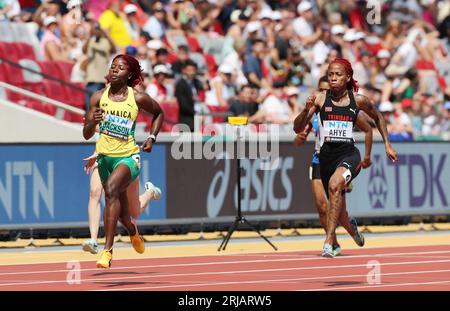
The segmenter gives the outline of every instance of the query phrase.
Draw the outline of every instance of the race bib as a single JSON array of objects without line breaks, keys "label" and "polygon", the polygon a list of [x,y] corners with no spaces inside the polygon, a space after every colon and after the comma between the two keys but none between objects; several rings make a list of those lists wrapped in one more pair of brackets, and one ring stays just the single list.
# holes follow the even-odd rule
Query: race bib
[{"label": "race bib", "polygon": [[117,116],[113,115],[105,114],[104,120],[100,122],[100,133],[113,137],[123,140],[127,140],[131,132],[134,122],[131,120]]},{"label": "race bib", "polygon": [[353,123],[346,121],[332,121],[328,120],[323,122],[324,136],[324,141],[327,142],[350,143],[354,141],[353,136]]}]

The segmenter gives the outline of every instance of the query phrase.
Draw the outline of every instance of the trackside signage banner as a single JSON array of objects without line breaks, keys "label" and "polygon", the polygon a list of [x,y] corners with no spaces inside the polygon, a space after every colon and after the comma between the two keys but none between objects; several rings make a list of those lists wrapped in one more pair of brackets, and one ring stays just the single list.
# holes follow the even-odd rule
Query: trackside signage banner
[{"label": "trackside signage banner", "polygon": [[[281,143],[278,157],[267,167],[262,159],[241,159],[242,170],[241,185],[242,210],[247,216],[264,215],[282,215],[315,213],[315,208],[312,200],[310,183],[308,179],[308,169],[312,157],[313,145],[309,144],[300,148],[296,148],[290,143]],[[174,195],[168,196],[167,217],[172,218],[201,217],[214,218],[220,216],[236,216],[237,202],[237,160],[232,155],[228,158],[211,160],[201,159],[174,159],[168,152],[167,167],[168,171],[167,182],[167,190]],[[233,148],[223,148],[229,150]]]},{"label": "trackside signage banner", "polygon": [[[348,203],[349,209],[354,216],[381,216],[450,214],[450,142],[430,143],[398,143],[394,145],[399,154],[399,161],[395,165],[387,158],[383,144],[376,143],[372,151],[372,166],[360,173],[355,183],[354,191],[348,195]],[[363,145],[358,145],[363,155]]]},{"label": "trackside signage banner", "polygon": [[[91,154],[94,148],[93,144],[0,144],[0,228],[35,224],[54,225],[68,223],[83,223],[87,226],[87,207],[89,195],[89,178],[83,171],[83,158]],[[450,143],[398,143],[393,145],[399,151],[399,163],[393,164],[387,159],[383,143],[375,143],[372,152],[372,167],[361,171],[354,184],[354,191],[347,195],[347,204],[350,215],[358,217],[384,217],[418,215],[441,215],[450,213]],[[237,203],[236,157],[207,158],[199,154],[197,158],[185,159],[173,154],[173,143],[159,143],[154,146],[152,153],[141,153],[142,162],[140,178],[141,192],[145,181],[149,180],[162,189],[161,201],[152,201],[139,220],[150,223],[163,223],[169,220],[173,225],[183,218],[183,223],[196,222],[199,217],[213,220],[219,217],[236,215]],[[270,165],[262,158],[245,157],[241,160],[242,172],[241,184],[242,210],[245,216],[274,217],[317,218],[312,198],[308,171],[314,144],[309,143],[299,148],[288,142],[280,142],[278,159],[271,159]],[[364,155],[364,144],[358,144],[360,151]]]},{"label": "trackside signage banner", "polygon": [[[44,224],[54,225],[59,223],[78,222],[87,222],[88,218],[87,210],[89,195],[89,178],[83,171],[84,162],[82,159],[92,154],[94,150],[94,146],[90,144],[22,144],[18,145],[2,144],[0,148],[0,229],[5,225]],[[160,201],[152,202],[150,206],[140,217],[144,220],[165,219],[166,215],[165,206],[166,199],[165,178],[165,145],[156,145],[151,154],[141,154],[142,161],[140,177],[141,191],[144,191],[143,183],[148,180],[161,187],[163,195]]]}]

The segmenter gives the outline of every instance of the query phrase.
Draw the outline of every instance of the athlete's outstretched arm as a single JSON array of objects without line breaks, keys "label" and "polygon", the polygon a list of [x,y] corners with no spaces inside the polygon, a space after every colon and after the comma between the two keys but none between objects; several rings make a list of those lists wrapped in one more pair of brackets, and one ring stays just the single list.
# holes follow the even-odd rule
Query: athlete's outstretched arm
[{"label": "athlete's outstretched arm", "polygon": [[90,99],[90,108],[86,115],[84,122],[83,133],[83,137],[88,140],[95,134],[96,128],[99,123],[103,118],[103,110],[99,106],[100,99],[104,90],[101,90],[94,93],[93,94]]},{"label": "athlete's outstretched arm", "polygon": [[306,126],[310,121],[319,106],[317,104],[320,99],[321,95],[322,94],[318,94],[318,96],[314,95],[309,96],[306,102],[305,108],[302,111],[296,118],[294,121],[294,125],[293,129],[297,134],[304,131],[304,130]]},{"label": "athlete's outstretched arm", "polygon": [[363,95],[357,95],[356,100],[358,107],[365,112],[374,120],[377,127],[382,137],[384,142],[387,155],[392,161],[398,161],[398,156],[397,151],[392,147],[388,137],[388,133],[386,124],[384,119],[379,111],[378,111],[367,97]]},{"label": "athlete's outstretched arm", "polygon": [[153,115],[152,126],[150,130],[150,135],[148,139],[144,142],[142,146],[142,150],[146,152],[151,152],[152,146],[155,141],[164,120],[164,115],[163,111],[157,101],[156,101],[144,92],[137,92],[135,95],[136,101],[139,107],[145,111]]},{"label": "athlete's outstretched arm", "polygon": [[369,122],[369,119],[366,114],[362,111],[360,111],[357,117],[356,124],[359,129],[365,133],[365,155],[361,163],[362,167],[365,168],[369,167],[372,164],[371,159],[371,153],[373,141],[373,133],[372,128]]}]

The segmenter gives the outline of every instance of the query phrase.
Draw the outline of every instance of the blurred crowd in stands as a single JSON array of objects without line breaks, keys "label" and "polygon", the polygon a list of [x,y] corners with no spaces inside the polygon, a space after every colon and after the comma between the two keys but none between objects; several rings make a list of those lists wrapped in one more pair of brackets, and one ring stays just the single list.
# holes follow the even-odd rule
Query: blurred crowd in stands
[{"label": "blurred crowd in stands", "polygon": [[353,65],[354,75],[360,86],[360,93],[367,95],[376,105],[388,123],[388,129],[393,140],[425,139],[450,135],[450,0],[384,0],[372,1],[344,0],[171,0],[160,1],[142,0],[62,0],[56,1],[0,0],[0,28],[3,23],[34,23],[42,57],[49,61],[63,61],[73,63],[71,82],[84,84],[87,90],[86,109],[90,93],[103,87],[110,59],[119,52],[132,55],[140,60],[144,75],[146,91],[166,108],[170,120],[187,124],[194,129],[194,114],[216,113],[209,121],[221,121],[225,112],[248,115],[253,123],[290,124],[303,107],[306,97],[316,88],[318,79],[325,74],[328,63],[336,57],[348,58]]}]

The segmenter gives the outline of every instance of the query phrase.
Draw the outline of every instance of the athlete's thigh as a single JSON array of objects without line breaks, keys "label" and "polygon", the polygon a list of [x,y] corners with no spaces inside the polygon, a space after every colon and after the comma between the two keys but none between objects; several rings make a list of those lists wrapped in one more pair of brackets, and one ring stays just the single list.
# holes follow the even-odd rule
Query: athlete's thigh
[{"label": "athlete's thigh", "polygon": [[130,184],[132,179],[131,174],[130,168],[125,164],[118,164],[111,173],[106,183],[107,187],[113,187],[115,191],[119,193],[126,192],[127,188]]},{"label": "athlete's thigh", "polygon": [[346,183],[350,181],[351,177],[349,174],[347,167],[339,166],[332,175],[329,181],[329,185],[336,186],[337,186],[342,189],[345,185]]},{"label": "athlete's thigh", "polygon": [[342,158],[342,159],[338,165],[338,167],[342,167],[345,168],[345,183],[347,184],[355,178],[359,173],[361,169],[361,159],[360,155],[359,150],[355,148],[352,152]]}]

